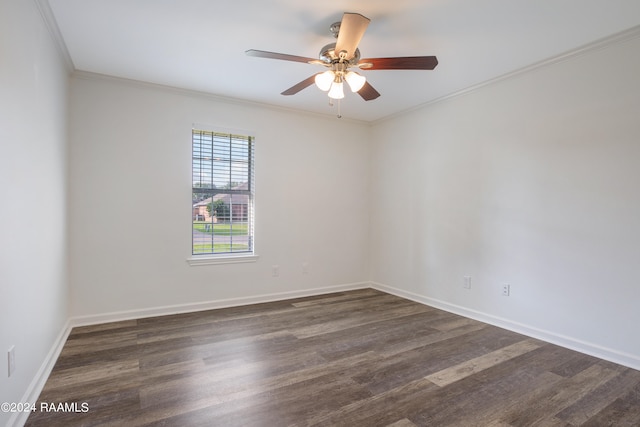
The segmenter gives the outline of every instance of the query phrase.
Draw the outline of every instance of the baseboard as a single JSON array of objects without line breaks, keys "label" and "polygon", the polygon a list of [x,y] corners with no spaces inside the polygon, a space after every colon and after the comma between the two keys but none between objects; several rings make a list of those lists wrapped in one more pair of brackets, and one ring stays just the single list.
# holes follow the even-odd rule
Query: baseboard
[{"label": "baseboard", "polygon": [[[70,320],[67,320],[57,337],[36,374],[30,384],[21,401],[22,402],[29,402],[35,404],[59,356],[72,328]],[[26,422],[30,412],[16,412],[8,421],[8,426],[23,426]]]},{"label": "baseboard", "polygon": [[255,296],[225,299],[202,302],[157,307],[84,316],[77,316],[70,318],[70,323],[71,327],[83,326],[127,320],[186,313],[255,304],[324,294],[336,292],[369,288],[370,282],[357,282],[355,283],[338,285],[311,289],[265,294]]},{"label": "baseboard", "polygon": [[640,357],[605,347],[534,327],[496,316],[428,297],[376,282],[371,282],[369,287],[388,293],[433,307],[476,320],[557,345],[634,369],[640,370]]}]

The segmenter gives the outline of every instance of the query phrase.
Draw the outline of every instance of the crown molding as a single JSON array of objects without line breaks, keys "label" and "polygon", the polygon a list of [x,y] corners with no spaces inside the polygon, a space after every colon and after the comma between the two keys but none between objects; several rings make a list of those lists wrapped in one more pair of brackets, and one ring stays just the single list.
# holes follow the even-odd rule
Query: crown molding
[{"label": "crown molding", "polygon": [[440,97],[413,107],[370,122],[372,126],[389,120],[403,116],[406,114],[423,109],[428,106],[453,98],[473,92],[483,88],[533,71],[545,67],[553,65],[584,55],[622,43],[635,39],[640,37],[640,25],[609,36],[560,54],[488,80]]},{"label": "crown molding", "polygon": [[75,70],[75,66],[67,48],[66,44],[60,31],[56,20],[48,0],[33,0],[54,43],[69,73],[73,72]]},{"label": "crown molding", "polygon": [[[71,77],[77,79],[93,81],[105,81],[123,85],[160,91],[198,98],[202,98],[223,103],[260,108],[264,108],[285,113],[330,120],[336,120],[336,115],[314,112],[244,99],[218,95],[213,93],[143,81],[87,71],[77,70],[72,71]],[[363,125],[369,125],[368,121],[343,117],[339,119],[342,122],[356,123]]]}]

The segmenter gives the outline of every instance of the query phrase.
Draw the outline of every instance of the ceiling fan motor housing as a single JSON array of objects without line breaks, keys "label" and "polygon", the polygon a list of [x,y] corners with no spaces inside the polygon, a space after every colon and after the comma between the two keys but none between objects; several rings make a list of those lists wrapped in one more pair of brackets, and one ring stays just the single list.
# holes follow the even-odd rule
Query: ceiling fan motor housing
[{"label": "ceiling fan motor housing", "polygon": [[[319,57],[320,61],[324,62],[325,64],[329,65],[335,62],[339,62],[340,58],[338,54],[336,54],[335,49],[336,43],[331,43],[326,45],[320,50]],[[343,61],[348,63],[349,66],[353,66],[357,65],[360,59],[360,51],[356,48],[354,55],[351,59]]]}]

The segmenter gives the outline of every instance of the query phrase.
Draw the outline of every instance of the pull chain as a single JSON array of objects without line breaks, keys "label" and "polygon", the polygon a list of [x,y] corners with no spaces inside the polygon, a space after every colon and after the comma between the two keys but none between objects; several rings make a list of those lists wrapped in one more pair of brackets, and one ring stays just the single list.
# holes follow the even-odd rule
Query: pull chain
[{"label": "pull chain", "polygon": [[[341,111],[341,101],[339,98],[337,101],[338,107],[338,111],[337,118],[342,118]],[[334,106],[333,99],[329,97],[329,106],[333,107]]]}]

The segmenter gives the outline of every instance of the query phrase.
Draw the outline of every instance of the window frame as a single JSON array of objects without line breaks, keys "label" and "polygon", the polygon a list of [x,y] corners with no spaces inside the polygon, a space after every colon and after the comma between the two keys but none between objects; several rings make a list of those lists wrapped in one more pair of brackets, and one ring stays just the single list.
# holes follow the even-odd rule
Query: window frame
[{"label": "window frame", "polygon": [[[188,264],[192,266],[254,262],[259,258],[255,251],[255,135],[251,132],[240,130],[234,130],[198,124],[194,124],[190,130],[191,138],[191,189],[192,193],[191,216],[191,255],[187,259]],[[233,195],[248,196],[248,202],[246,206],[248,241],[249,249],[245,251],[194,253],[194,234],[195,206],[193,194],[210,194],[211,199],[219,194],[229,195],[230,199]],[[211,158],[210,181],[213,187],[194,187],[196,152],[196,138],[199,132],[201,137],[204,134],[211,134],[212,140],[211,145],[212,155],[214,151],[213,139],[216,135],[229,138],[230,150],[228,159],[224,159],[222,163],[229,162],[228,188],[216,188],[214,184],[214,162],[220,162]],[[231,186],[233,182],[233,174],[232,170],[234,159],[239,162],[238,157],[234,157],[232,144],[234,138],[247,141],[247,147],[246,160],[248,169],[246,173],[246,189],[238,189],[234,190]],[[233,224],[234,212],[233,207],[230,206],[228,221]],[[241,209],[243,217],[246,209]],[[228,178],[225,172],[224,179]],[[212,224],[214,224],[212,215]]]}]

